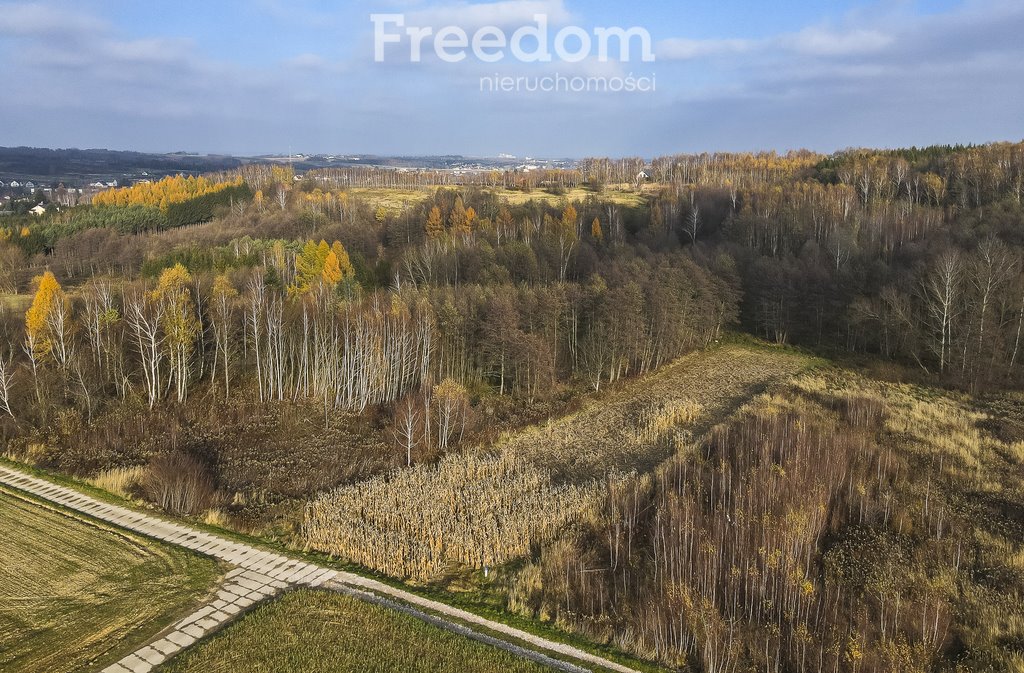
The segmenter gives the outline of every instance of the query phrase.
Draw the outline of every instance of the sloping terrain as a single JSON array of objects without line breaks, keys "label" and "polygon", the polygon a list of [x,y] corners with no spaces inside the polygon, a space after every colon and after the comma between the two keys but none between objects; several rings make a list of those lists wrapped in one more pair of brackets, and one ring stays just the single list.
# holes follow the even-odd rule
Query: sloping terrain
[{"label": "sloping terrain", "polygon": [[705,430],[758,392],[810,366],[810,359],[787,351],[740,345],[729,345],[684,357],[656,372],[589,401],[579,412],[500,440],[494,446],[444,458],[439,464],[418,466],[325,493],[308,505],[304,533],[308,545],[396,576],[428,580],[441,576],[454,567],[489,568],[526,556],[536,545],[550,540],[596,507],[605,493],[606,475],[653,469],[693,434]]}]

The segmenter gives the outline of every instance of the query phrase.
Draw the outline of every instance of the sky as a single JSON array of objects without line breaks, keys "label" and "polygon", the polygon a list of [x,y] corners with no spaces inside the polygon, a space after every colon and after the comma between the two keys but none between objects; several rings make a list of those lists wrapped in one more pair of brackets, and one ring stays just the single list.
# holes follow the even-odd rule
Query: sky
[{"label": "sky", "polygon": [[[730,0],[651,0],[629,3],[586,0],[333,0],[40,0],[0,0],[0,146],[103,148],[158,152],[182,151],[244,155],[284,153],[570,157],[601,156],[659,156],[684,152],[809,149],[828,152],[850,147],[884,147],[1024,139],[1024,2],[1017,0],[838,0],[757,2]],[[506,44],[500,62],[485,62],[470,48],[437,51],[433,36],[422,41],[422,59],[414,63],[406,28],[461,29],[469,39],[489,25],[510,40],[517,30],[536,25],[537,15],[547,17],[547,52],[553,52],[563,29],[569,60],[554,52],[550,62],[522,62]],[[642,61],[637,40],[627,60],[613,47],[609,59],[599,58],[595,29],[614,28],[646,30],[655,61]],[[492,83],[495,76],[540,85],[542,78],[603,82],[586,91],[501,91]],[[376,60],[374,14],[402,15],[404,25],[381,24],[401,42],[383,45],[383,61]],[[652,91],[607,91],[631,77]],[[454,64],[441,57],[461,51],[465,58]],[[530,53],[539,47],[530,37],[520,44]]]}]

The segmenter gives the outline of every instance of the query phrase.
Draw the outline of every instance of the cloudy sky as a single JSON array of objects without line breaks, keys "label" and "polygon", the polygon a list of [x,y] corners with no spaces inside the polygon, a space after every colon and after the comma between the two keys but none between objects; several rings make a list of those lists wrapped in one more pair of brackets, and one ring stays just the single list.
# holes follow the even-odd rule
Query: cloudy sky
[{"label": "cloudy sky", "polygon": [[[805,148],[827,151],[853,146],[895,146],[1024,139],[1024,3],[1020,0],[855,0],[750,2],[735,0],[651,0],[626,3],[589,0],[535,0],[488,2],[469,0],[190,0],[143,2],[134,0],[0,1],[0,145],[234,153],[508,154],[553,157],[657,155],[679,152]],[[639,27],[650,32],[655,61],[611,59],[602,63],[595,50],[583,60],[521,63],[508,51],[499,63],[483,63],[469,48],[459,64],[442,61],[426,38],[420,63],[411,63],[409,38],[385,47],[383,63],[375,61],[373,13],[402,13],[406,27],[461,27],[470,37],[483,26],[494,26],[509,36],[542,14],[549,20],[549,52],[562,28]],[[655,92],[481,92],[481,77],[655,77]],[[571,37],[566,43],[571,52],[581,45]]]}]

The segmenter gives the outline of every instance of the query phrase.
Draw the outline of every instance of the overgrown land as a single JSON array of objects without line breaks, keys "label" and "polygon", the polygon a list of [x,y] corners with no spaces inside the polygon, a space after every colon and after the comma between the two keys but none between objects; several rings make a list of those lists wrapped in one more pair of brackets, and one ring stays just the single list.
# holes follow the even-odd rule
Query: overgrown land
[{"label": "overgrown land", "polygon": [[[1024,144],[884,151],[664,157],[653,161],[588,159],[572,170],[465,174],[359,168],[294,171],[286,165],[245,165],[227,172],[175,177],[98,194],[91,205],[0,219],[0,430],[8,457],[78,477],[167,512],[266,537],[378,572],[507,620],[614,650],[665,668],[693,671],[1024,671],[1024,405],[1021,398],[1024,320]],[[328,599],[305,595],[269,606],[189,661],[259,642],[264,625],[296,619],[289,605]]]}]

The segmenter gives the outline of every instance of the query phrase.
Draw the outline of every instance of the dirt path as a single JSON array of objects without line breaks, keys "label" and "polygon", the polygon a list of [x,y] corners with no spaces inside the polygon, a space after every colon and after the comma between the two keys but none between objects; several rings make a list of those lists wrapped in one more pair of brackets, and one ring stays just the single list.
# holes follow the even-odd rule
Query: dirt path
[{"label": "dirt path", "polygon": [[384,600],[407,606],[404,611],[450,631],[492,644],[512,653],[566,671],[576,672],[587,669],[553,659],[541,653],[469,629],[464,624],[474,625],[528,644],[538,650],[569,657],[583,663],[622,673],[637,673],[635,670],[570,646],[545,639],[436,601],[427,599],[368,578],[302,561],[237,542],[150,515],[100,501],[77,491],[0,465],[0,484],[117,526],[216,558],[234,566],[213,602],[166,630],[151,643],[105,669],[102,673],[148,673],[172,656],[222,627],[259,602],[291,587],[303,586],[339,590],[376,603]]}]

